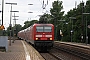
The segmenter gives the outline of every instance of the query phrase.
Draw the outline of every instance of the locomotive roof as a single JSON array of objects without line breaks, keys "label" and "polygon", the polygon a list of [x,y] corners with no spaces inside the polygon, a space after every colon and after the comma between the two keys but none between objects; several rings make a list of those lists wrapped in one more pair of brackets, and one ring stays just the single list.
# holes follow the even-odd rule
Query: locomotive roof
[{"label": "locomotive roof", "polygon": [[42,25],[51,26],[55,26],[52,24],[35,24],[32,26],[44,26]]},{"label": "locomotive roof", "polygon": [[34,24],[31,26],[25,29],[18,32],[18,33],[27,31],[27,29],[29,29],[33,26],[44,26],[42,25],[47,26],[53,26],[54,28],[54,25],[52,24],[35,24],[37,23]]}]

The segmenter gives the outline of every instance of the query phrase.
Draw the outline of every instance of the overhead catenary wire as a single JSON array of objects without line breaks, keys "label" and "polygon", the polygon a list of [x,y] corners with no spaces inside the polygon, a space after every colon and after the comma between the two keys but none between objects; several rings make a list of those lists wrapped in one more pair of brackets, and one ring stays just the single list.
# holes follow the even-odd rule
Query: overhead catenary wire
[{"label": "overhead catenary wire", "polygon": [[[42,15],[46,13],[48,13],[47,9],[46,8],[48,5],[50,0],[39,0],[39,3],[40,1],[42,8],[41,6],[42,12],[43,14]],[[39,9],[38,13],[40,11],[41,12]],[[38,16],[40,17],[39,14]],[[37,17],[36,15],[35,17]]]}]

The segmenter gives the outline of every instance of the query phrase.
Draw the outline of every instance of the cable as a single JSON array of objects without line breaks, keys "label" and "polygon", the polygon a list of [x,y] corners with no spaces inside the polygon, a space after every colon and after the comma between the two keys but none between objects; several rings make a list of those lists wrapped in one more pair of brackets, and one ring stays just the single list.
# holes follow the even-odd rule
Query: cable
[{"label": "cable", "polygon": [[39,0],[41,4],[42,6],[42,2]]}]

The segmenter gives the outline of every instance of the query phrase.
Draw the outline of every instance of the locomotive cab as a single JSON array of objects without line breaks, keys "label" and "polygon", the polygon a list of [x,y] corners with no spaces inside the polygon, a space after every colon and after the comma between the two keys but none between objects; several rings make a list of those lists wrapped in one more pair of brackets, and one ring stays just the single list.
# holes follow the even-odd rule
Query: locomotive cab
[{"label": "locomotive cab", "polygon": [[35,42],[34,40],[35,47],[44,48],[49,49],[50,47],[50,50],[52,46],[53,48],[53,44],[54,40],[53,42],[54,38],[54,26],[51,24],[38,24],[40,25],[35,25],[35,29],[34,36],[35,34],[34,38]]}]

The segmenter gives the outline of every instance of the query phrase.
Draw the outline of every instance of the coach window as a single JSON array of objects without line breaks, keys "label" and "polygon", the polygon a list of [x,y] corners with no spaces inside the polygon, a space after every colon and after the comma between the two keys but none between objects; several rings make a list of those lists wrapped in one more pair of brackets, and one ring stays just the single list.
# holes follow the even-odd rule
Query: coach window
[{"label": "coach window", "polygon": [[39,32],[43,32],[43,27],[36,27],[36,31]]}]

